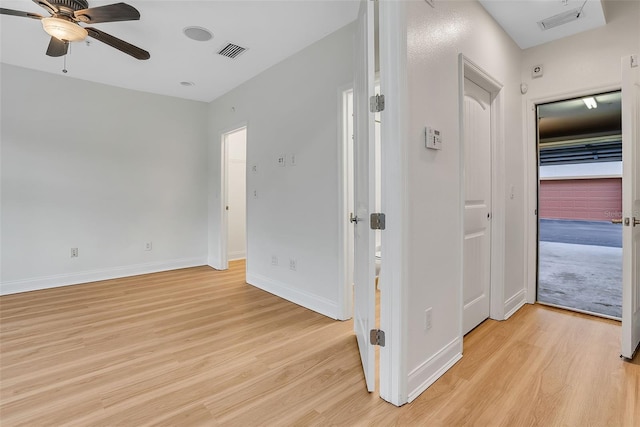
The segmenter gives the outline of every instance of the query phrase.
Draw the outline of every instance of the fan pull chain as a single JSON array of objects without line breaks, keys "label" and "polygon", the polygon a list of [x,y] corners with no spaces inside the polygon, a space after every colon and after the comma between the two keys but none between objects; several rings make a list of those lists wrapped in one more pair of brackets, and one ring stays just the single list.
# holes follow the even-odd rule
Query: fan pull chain
[{"label": "fan pull chain", "polygon": [[62,72],[66,74],[68,72],[67,67],[67,57],[70,51],[70,44],[69,42],[65,42],[67,45],[67,52],[64,56],[64,62]]}]

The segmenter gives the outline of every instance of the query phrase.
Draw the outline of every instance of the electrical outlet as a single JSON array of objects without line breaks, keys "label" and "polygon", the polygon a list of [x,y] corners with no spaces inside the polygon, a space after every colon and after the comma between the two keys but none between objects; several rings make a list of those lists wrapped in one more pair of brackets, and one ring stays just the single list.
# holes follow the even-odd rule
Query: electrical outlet
[{"label": "electrical outlet", "polygon": [[277,158],[277,162],[278,166],[283,167],[287,166],[286,165],[286,157],[287,157],[284,153]]},{"label": "electrical outlet", "polygon": [[274,266],[278,266],[278,257],[276,255],[272,255],[271,258],[271,265]]},{"label": "electrical outlet", "polygon": [[296,154],[291,154],[289,158],[290,160],[290,165],[292,166],[296,166]]},{"label": "electrical outlet", "polygon": [[151,251],[152,249],[152,242],[147,242],[145,245],[145,251]]},{"label": "electrical outlet", "polygon": [[71,248],[70,254],[71,252],[71,258],[75,258],[79,256],[78,248]]},{"label": "electrical outlet", "polygon": [[424,327],[425,331],[427,331],[431,329],[432,327],[432,309],[431,307],[425,310]]},{"label": "electrical outlet", "polygon": [[258,171],[258,166],[257,164],[253,164],[251,167],[251,172],[253,173],[257,173]]},{"label": "electrical outlet", "polygon": [[297,269],[297,261],[294,259],[289,259],[289,269],[293,271],[296,271]]},{"label": "electrical outlet", "polygon": [[253,196],[254,199],[258,199],[258,194],[257,190],[254,189],[252,192]]}]

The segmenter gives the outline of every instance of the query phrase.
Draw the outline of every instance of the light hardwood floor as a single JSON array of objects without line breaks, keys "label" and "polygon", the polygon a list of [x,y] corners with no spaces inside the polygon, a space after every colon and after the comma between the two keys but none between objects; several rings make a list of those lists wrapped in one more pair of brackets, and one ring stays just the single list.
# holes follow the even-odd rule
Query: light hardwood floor
[{"label": "light hardwood floor", "polygon": [[414,402],[399,409],[366,392],[351,323],[334,321],[244,284],[244,263],[235,261],[229,271],[221,272],[202,267],[0,297],[0,424],[4,426],[76,425],[123,426],[162,425],[235,425],[244,426],[329,425],[528,426],[640,426],[640,363],[619,360],[619,323],[539,306],[526,306],[506,322],[486,321],[464,338],[464,358]]}]

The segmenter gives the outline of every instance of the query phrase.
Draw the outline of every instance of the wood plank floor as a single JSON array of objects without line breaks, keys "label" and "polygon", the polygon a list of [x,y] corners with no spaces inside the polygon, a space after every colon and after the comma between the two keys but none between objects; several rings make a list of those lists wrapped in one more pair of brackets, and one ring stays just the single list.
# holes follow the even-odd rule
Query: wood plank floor
[{"label": "wood plank floor", "polygon": [[229,271],[221,272],[202,267],[0,297],[0,424],[4,427],[20,425],[136,426],[151,425],[182,426],[198,425],[279,426],[295,425],[564,426],[640,426],[640,363],[619,360],[619,323],[539,306],[526,306],[506,322],[486,321],[466,337],[464,358],[412,404],[397,408],[366,392],[351,323],[333,321],[250,286],[244,283],[244,262],[235,262]]}]

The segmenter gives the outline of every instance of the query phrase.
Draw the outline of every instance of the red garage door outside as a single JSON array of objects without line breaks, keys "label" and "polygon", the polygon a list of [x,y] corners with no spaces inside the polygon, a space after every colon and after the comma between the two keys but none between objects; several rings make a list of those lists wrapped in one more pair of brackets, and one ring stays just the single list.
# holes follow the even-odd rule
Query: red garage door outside
[{"label": "red garage door outside", "polygon": [[621,216],[622,204],[622,178],[606,178],[604,179],[542,180],[540,184],[540,218],[553,219],[565,219],[599,221],[608,221]]}]

